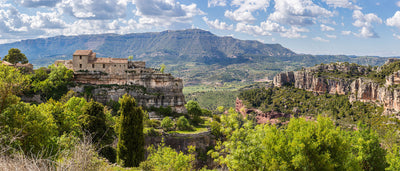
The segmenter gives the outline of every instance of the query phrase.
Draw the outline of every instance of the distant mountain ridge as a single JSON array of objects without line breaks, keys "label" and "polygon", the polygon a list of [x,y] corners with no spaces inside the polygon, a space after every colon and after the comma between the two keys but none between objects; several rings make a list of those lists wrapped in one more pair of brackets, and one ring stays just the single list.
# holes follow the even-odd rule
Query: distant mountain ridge
[{"label": "distant mountain ridge", "polygon": [[92,49],[100,57],[110,57],[125,58],[133,54],[136,60],[141,60],[150,61],[154,60],[158,61],[181,62],[197,62],[209,64],[248,60],[242,57],[254,55],[263,56],[292,56],[297,54],[279,44],[264,44],[260,42],[251,40],[241,40],[230,37],[219,37],[207,31],[196,29],[169,31],[145,33],[135,33],[122,35],[114,34],[81,35],[79,36],[59,36],[47,38],[24,40],[17,42],[0,45],[0,56],[5,56],[10,48],[19,48],[28,58],[33,64],[42,65],[48,64],[57,59],[68,59],[72,57],[72,53],[78,49]]}]

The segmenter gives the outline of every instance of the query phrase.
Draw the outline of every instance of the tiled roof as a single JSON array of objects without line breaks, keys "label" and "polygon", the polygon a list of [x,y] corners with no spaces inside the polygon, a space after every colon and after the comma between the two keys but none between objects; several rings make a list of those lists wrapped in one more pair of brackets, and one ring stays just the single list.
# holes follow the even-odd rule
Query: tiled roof
[{"label": "tiled roof", "polygon": [[73,55],[90,55],[92,52],[92,50],[76,50]]},{"label": "tiled roof", "polygon": [[88,62],[91,63],[117,63],[119,64],[124,63],[128,63],[128,59],[122,58],[95,58],[95,60],[91,61]]},{"label": "tiled roof", "polygon": [[2,61],[1,60],[2,64],[10,66],[12,66],[14,65],[6,61]]}]

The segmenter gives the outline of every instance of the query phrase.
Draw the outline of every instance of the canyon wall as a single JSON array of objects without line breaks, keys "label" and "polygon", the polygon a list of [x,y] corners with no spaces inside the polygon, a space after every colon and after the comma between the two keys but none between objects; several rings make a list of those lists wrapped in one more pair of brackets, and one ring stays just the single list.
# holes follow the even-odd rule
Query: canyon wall
[{"label": "canyon wall", "polygon": [[[400,70],[388,76],[387,75],[385,84],[381,84],[367,77],[369,70],[365,67],[351,65],[340,63],[335,64],[327,64],[303,69],[299,71],[285,72],[276,75],[273,80],[274,86],[281,87],[281,86],[290,85],[294,87],[321,94],[325,93],[345,95],[349,95],[350,102],[351,101],[371,102],[383,106],[385,109],[385,114],[390,114],[400,112],[400,89],[396,87],[400,82]],[[351,76],[347,76],[350,74],[354,74]]]}]

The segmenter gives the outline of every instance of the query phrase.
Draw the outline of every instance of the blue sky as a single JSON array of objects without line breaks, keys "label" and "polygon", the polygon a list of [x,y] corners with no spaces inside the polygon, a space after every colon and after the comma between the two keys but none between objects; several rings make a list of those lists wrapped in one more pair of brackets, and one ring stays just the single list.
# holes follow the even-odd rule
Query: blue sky
[{"label": "blue sky", "polygon": [[207,30],[220,36],[229,36],[246,40],[256,40],[266,43],[278,43],[298,53],[316,54],[390,56],[400,56],[400,1],[396,0],[57,0],[0,0],[0,43],[6,43],[26,39],[65,35],[112,33],[121,34],[195,28]]}]

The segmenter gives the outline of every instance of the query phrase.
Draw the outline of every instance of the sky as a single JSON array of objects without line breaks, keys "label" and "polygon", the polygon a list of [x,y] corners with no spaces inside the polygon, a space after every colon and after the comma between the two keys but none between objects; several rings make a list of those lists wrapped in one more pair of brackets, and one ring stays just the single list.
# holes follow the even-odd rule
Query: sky
[{"label": "sky", "polygon": [[0,0],[0,43],[7,43],[27,39],[42,38],[63,35],[99,34],[106,33],[126,34],[130,33],[153,32],[168,30],[179,30],[195,28],[209,31],[219,36],[230,36],[244,40],[257,40],[264,43],[278,43],[292,50],[297,53],[333,55],[384,56],[400,56],[400,0],[394,0]]}]

